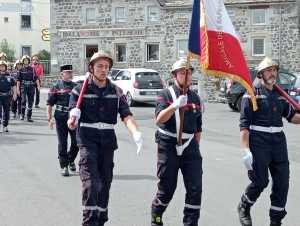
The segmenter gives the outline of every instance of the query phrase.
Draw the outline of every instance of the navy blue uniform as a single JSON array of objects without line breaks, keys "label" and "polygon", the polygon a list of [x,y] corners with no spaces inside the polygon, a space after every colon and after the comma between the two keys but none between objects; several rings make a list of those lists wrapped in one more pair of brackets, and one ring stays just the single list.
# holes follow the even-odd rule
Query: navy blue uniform
[{"label": "navy blue uniform", "polygon": [[[155,214],[162,215],[165,211],[174,194],[177,185],[178,171],[181,169],[186,190],[186,193],[183,222],[185,226],[194,226],[198,225],[198,220],[200,216],[202,185],[202,157],[199,148],[199,144],[195,136],[192,139],[189,144],[184,150],[182,155],[178,156],[176,151],[177,139],[176,137],[172,137],[159,131],[157,131],[155,135],[156,142],[158,145],[157,176],[160,180],[158,184],[158,190],[155,198],[152,204],[152,210]],[[183,128],[183,133],[194,134],[198,132],[202,132],[202,110],[200,98],[197,94],[188,89],[187,94],[188,102],[185,109]],[[157,117],[160,112],[170,106],[173,102],[173,100],[169,89],[164,89],[158,93],[155,113]],[[169,120],[162,124],[157,123],[160,129],[164,131],[176,134],[176,119],[174,113]],[[182,95],[182,91],[176,85],[172,85],[177,98]],[[183,139],[182,144],[186,143],[188,139]]]},{"label": "navy blue uniform", "polygon": [[268,89],[260,83],[254,86],[254,92],[256,96],[258,107],[258,111],[253,111],[251,98],[248,92],[243,96],[240,118],[240,130],[246,129],[250,131],[249,140],[249,147],[253,156],[253,162],[252,166],[253,170],[247,172],[251,183],[246,189],[241,199],[243,204],[250,206],[254,204],[261,193],[267,186],[269,181],[268,176],[268,168],[269,170],[273,181],[272,188],[272,193],[270,196],[271,201],[270,214],[271,221],[280,222],[286,214],[285,206],[286,204],[289,185],[289,164],[286,139],[283,131],[272,133],[258,131],[250,128],[250,126],[271,127],[283,127],[282,117],[286,118],[289,123],[296,113],[295,109],[292,106],[284,97],[280,95],[276,89],[270,90]]},{"label": "navy blue uniform", "polygon": [[[18,114],[21,114],[21,97],[17,95],[17,99],[15,100],[12,99],[11,102],[11,108],[12,112],[16,114],[16,113],[18,109]],[[16,82],[17,80],[18,69],[14,69],[16,70],[13,70],[10,74],[12,78],[13,78]]]},{"label": "navy blue uniform", "polygon": [[[107,79],[106,87],[100,89],[93,81],[90,75],[89,83],[82,100],[81,109],[81,116],[79,120],[77,131],[77,141],[80,151],[80,159],[79,163],[80,169],[80,175],[82,182],[82,189],[83,221],[82,225],[87,226],[103,225],[108,219],[107,213],[108,209],[109,192],[112,180],[114,161],[113,163],[114,150],[118,149],[117,141],[114,129],[101,129],[86,127],[79,124],[84,123],[104,123],[113,125],[117,123],[117,114],[119,113],[122,120],[126,117],[132,114],[129,109],[126,98],[121,89],[113,84]],[[69,108],[71,109],[75,107],[82,88],[82,83],[73,89],[70,99]]]},{"label": "navy blue uniform", "polygon": [[22,106],[21,113],[24,117],[25,113],[27,99],[28,97],[28,104],[27,117],[31,119],[32,113],[32,107],[34,99],[35,87],[36,80],[38,79],[37,73],[36,73],[35,69],[30,66],[25,67],[24,65],[23,67],[19,69],[17,77],[17,81],[20,81],[21,98],[22,104]]},{"label": "navy blue uniform", "polygon": [[5,128],[8,124],[8,122],[10,114],[10,110],[11,92],[11,87],[15,86],[16,85],[15,80],[11,78],[9,73],[7,72],[3,73],[5,74],[0,74],[0,121],[2,121],[2,107],[4,111],[3,118],[3,125]]},{"label": "navy blue uniform", "polygon": [[[58,158],[60,162],[60,168],[66,167],[75,160],[78,153],[78,147],[76,141],[76,130],[69,130],[67,123],[69,116],[69,102],[70,96],[72,89],[78,84],[73,82],[66,82],[61,80],[52,87],[49,92],[48,95],[47,105],[53,106],[56,105],[56,110],[55,108],[54,116],[56,123],[56,128],[58,140]],[[68,147],[68,133],[70,134],[71,140],[71,145],[69,151],[67,151]]]}]

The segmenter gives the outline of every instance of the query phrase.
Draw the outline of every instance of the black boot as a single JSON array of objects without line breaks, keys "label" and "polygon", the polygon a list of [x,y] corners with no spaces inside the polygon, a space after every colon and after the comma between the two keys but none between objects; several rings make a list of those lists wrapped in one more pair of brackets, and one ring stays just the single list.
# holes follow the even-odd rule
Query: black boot
[{"label": "black boot", "polygon": [[151,226],[163,226],[162,217],[162,215],[155,214],[152,210],[151,213]]},{"label": "black boot", "polygon": [[28,122],[33,122],[33,121],[29,116],[27,119]]},{"label": "black boot", "polygon": [[281,222],[272,221],[272,219],[270,225],[271,226],[280,226],[281,224]]},{"label": "black boot", "polygon": [[244,205],[246,204],[239,203],[237,210],[238,210],[239,215],[239,219],[242,226],[252,226],[252,221],[250,213],[250,208],[252,207],[248,206]]},{"label": "black boot", "polygon": [[74,162],[70,162],[72,163],[69,163],[69,167],[71,171],[76,171],[76,164]]}]

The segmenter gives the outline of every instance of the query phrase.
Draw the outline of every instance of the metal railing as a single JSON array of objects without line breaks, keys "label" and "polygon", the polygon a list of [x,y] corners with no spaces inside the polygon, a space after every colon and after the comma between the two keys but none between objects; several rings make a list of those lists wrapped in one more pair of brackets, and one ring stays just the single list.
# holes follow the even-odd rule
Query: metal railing
[{"label": "metal railing", "polygon": [[44,75],[49,75],[51,71],[51,69],[50,60],[40,60],[39,62],[39,66],[40,65],[43,67]]}]

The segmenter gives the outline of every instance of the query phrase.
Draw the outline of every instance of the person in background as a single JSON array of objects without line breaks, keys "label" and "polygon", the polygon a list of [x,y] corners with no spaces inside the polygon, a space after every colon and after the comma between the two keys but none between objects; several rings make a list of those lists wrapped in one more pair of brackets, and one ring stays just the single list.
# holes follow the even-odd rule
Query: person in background
[{"label": "person in background", "polygon": [[[43,84],[44,80],[43,67],[38,64],[39,58],[37,56],[33,56],[32,59],[32,65],[31,65],[35,70],[38,76],[38,79],[41,87]],[[39,108],[40,98],[40,90],[39,92],[37,84],[36,82],[35,99],[35,108]]]}]

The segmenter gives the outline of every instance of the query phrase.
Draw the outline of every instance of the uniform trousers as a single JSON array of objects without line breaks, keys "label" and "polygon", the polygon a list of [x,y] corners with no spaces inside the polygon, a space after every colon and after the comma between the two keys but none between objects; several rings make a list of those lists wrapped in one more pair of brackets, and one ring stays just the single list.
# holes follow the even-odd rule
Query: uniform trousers
[{"label": "uniform trousers", "polygon": [[269,212],[270,218],[271,220],[280,222],[284,218],[287,213],[285,209],[285,205],[286,205],[289,186],[289,163],[288,156],[287,147],[276,148],[264,147],[255,146],[250,144],[250,149],[252,153],[253,157],[253,165],[252,163],[253,170],[248,171],[248,176],[251,182],[246,189],[244,194],[242,196],[242,203],[251,207],[256,201],[265,188],[268,186],[269,180],[269,176],[268,169],[273,180],[272,187],[272,191],[270,196],[271,202],[271,206]]},{"label": "uniform trousers", "polygon": [[156,214],[162,215],[165,211],[172,198],[177,186],[178,174],[180,168],[183,178],[186,191],[183,224],[185,226],[197,226],[200,215],[201,204],[202,186],[202,157],[199,148],[199,144],[194,137],[190,144],[185,149],[182,155],[178,156],[176,152],[176,147],[172,148],[166,148],[158,144],[157,176],[160,180],[158,184],[158,190],[155,198],[152,203],[152,211]]},{"label": "uniform trousers", "polygon": [[[78,148],[76,140],[76,130],[70,130],[67,125],[67,123],[68,119],[60,119],[56,118],[55,120],[56,124],[56,128],[58,140],[58,157],[60,164],[61,168],[65,167],[69,165],[69,163],[74,162],[75,159],[78,153],[79,148]],[[68,134],[70,134],[71,142],[70,148],[68,152]]]},{"label": "uniform trousers", "polygon": [[114,151],[108,152],[104,154],[101,153],[97,145],[92,145],[88,147],[80,147],[80,159],[79,163],[80,171],[80,175],[82,182],[82,195],[83,215],[83,219],[82,226],[95,226],[102,225],[108,221],[108,209],[109,193],[113,176],[113,170],[114,164],[113,160],[114,156]]},{"label": "uniform trousers", "polygon": [[[0,120],[2,119],[3,126],[7,126],[8,124],[8,122],[10,118],[10,104],[11,96],[9,95],[5,96],[0,96]],[[5,112],[2,112],[2,108],[3,110]],[[3,115],[3,119],[2,117]]]},{"label": "uniform trousers", "polygon": [[30,118],[31,118],[32,114],[32,107],[34,99],[34,95],[35,89],[34,85],[23,86],[22,84],[21,89],[21,103],[22,107],[21,112],[22,115],[25,115],[26,105],[27,99],[28,101],[27,108],[28,106],[27,113],[27,117]]}]

